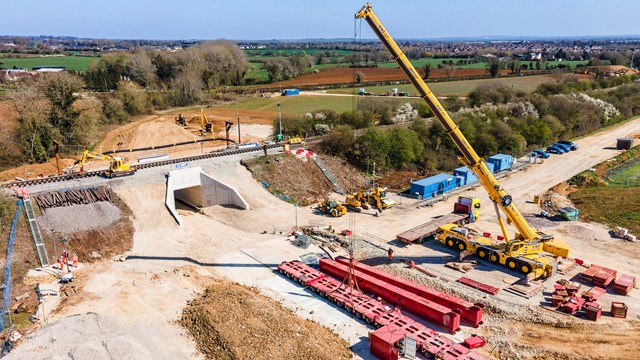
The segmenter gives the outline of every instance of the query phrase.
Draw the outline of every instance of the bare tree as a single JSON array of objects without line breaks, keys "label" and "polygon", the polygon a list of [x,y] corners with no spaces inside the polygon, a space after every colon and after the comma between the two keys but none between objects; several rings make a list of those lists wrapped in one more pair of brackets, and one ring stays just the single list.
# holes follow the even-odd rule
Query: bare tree
[{"label": "bare tree", "polygon": [[455,73],[456,69],[456,67],[452,65],[446,64],[447,65],[443,65],[442,68],[444,71],[447,78],[451,78]]},{"label": "bare tree", "polygon": [[127,56],[125,68],[125,75],[129,77],[130,80],[144,87],[147,87],[155,83],[156,79],[156,68],[147,54],[143,52],[135,52],[137,53],[128,54]]},{"label": "bare tree", "polygon": [[175,106],[185,106],[192,105],[198,102],[202,94],[202,89],[203,85],[201,77],[197,70],[193,69],[189,69],[177,78],[173,85],[173,98]]},{"label": "bare tree", "polygon": [[48,160],[48,151],[52,145],[51,138],[53,129],[47,122],[47,115],[50,111],[50,107],[46,100],[39,92],[32,88],[28,88],[24,91],[15,93],[10,96],[16,113],[19,124],[19,128],[17,142],[32,162],[42,162]]}]

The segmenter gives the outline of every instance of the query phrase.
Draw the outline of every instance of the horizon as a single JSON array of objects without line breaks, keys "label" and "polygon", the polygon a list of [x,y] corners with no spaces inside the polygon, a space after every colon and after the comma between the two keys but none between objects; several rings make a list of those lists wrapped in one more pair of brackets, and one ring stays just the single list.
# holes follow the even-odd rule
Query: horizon
[{"label": "horizon", "polygon": [[[65,5],[26,0],[21,5],[21,9],[32,9],[4,20],[0,26],[0,32],[9,36],[29,36],[73,37],[81,39],[138,40],[158,40],[162,41],[227,39],[237,41],[303,40],[324,39],[353,39],[354,29],[362,29],[361,39],[376,40],[369,27],[356,24],[352,15],[366,2],[348,3],[336,0],[329,0],[320,7],[313,7],[314,16],[307,16],[311,6],[290,0],[284,0],[253,10],[252,1],[233,3],[214,1],[194,0],[178,5],[167,0],[130,2],[115,0],[109,3],[100,3],[88,8],[80,0],[67,0]],[[490,5],[464,0],[451,4],[424,4],[416,0],[408,0],[399,4],[373,2],[374,9],[395,39],[420,40],[503,38],[553,39],[639,37],[633,14],[640,10],[640,3],[629,0],[621,0],[615,7],[627,9],[614,17],[601,17],[610,7],[594,0],[585,0],[577,7],[568,3],[549,0],[541,0],[534,5],[515,4],[506,0],[496,0]],[[435,14],[457,14],[454,16],[428,16]],[[74,8],[71,14],[67,8]]]}]

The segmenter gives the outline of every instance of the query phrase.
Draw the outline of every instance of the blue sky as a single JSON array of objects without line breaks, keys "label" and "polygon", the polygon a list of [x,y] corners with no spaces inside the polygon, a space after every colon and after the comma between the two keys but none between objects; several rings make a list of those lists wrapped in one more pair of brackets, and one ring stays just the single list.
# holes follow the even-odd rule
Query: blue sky
[{"label": "blue sky", "polygon": [[[319,1],[299,0],[255,1],[243,0],[190,0],[180,1],[158,0],[105,0],[101,1],[81,0],[23,0],[13,4],[12,10],[0,20],[0,35],[65,35],[83,37],[133,39],[293,39],[316,38],[353,38],[353,15],[366,1],[328,0]],[[637,23],[640,12],[640,0],[619,0],[612,3],[600,0],[541,0],[525,1],[503,0],[459,0],[453,1],[431,0],[372,1],[374,9],[392,35],[397,38],[429,38],[504,35],[533,36],[640,35]],[[367,25],[362,23],[363,38],[374,38]]]}]

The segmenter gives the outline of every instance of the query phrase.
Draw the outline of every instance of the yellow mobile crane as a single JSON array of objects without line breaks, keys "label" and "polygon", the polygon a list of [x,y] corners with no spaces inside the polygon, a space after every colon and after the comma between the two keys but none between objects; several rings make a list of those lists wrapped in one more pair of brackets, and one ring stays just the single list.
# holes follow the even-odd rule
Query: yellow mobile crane
[{"label": "yellow mobile crane", "polygon": [[[527,274],[532,273],[535,278],[550,276],[556,273],[557,264],[554,258],[543,253],[543,251],[556,256],[567,257],[569,253],[568,244],[551,236],[535,230],[528,224],[507,193],[498,182],[464,136],[393,39],[373,12],[371,4],[367,3],[361,10],[356,13],[355,17],[365,19],[425,101],[430,109],[462,154],[460,161],[473,171],[493,202],[505,241],[495,240],[489,236],[471,233],[471,230],[454,224],[449,224],[439,227],[436,238],[450,247],[473,254]],[[499,213],[498,206],[506,216],[508,222],[513,224],[518,231],[513,239],[509,238],[502,218]]]},{"label": "yellow mobile crane", "polygon": [[122,176],[131,175],[135,173],[136,169],[130,165],[130,163],[118,157],[114,157],[107,155],[91,151],[85,150],[81,159],[74,164],[80,166],[80,173],[83,174],[84,172],[84,164],[88,158],[93,158],[100,159],[109,161],[110,165],[108,170],[106,170],[105,175],[110,178]]}]

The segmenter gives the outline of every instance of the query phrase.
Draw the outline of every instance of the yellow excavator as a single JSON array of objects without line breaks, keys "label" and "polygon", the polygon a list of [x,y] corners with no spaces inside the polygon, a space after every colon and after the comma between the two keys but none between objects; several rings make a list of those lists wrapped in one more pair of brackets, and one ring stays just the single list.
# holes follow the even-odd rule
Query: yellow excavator
[{"label": "yellow excavator", "polygon": [[88,158],[92,158],[104,160],[109,161],[110,164],[108,169],[104,173],[106,177],[113,178],[123,176],[131,175],[135,173],[136,168],[131,166],[129,162],[119,157],[114,157],[107,155],[91,151],[85,150],[81,159],[76,161],[75,165],[80,167],[80,174],[84,175],[84,164]]},{"label": "yellow excavator", "polygon": [[201,132],[203,135],[207,133],[212,133],[213,131],[213,123],[208,120],[204,112],[204,109],[201,109],[200,119],[201,123]]},{"label": "yellow excavator", "polygon": [[[461,153],[460,161],[473,171],[493,202],[504,239],[494,239],[484,234],[469,234],[470,229],[451,224],[441,226],[436,233],[436,238],[447,245],[462,251],[466,251],[470,255],[474,254],[530,275],[535,278],[552,276],[556,273],[557,267],[556,256],[568,258],[569,248],[566,243],[547,234],[534,230],[526,221],[514,203],[512,198],[498,182],[486,165],[484,160],[480,158],[416,70],[377,17],[372,8],[371,4],[367,3],[355,14],[356,18],[364,19],[370,26],[402,70],[414,86]],[[513,238],[509,237],[503,220],[500,214],[500,210],[506,215],[508,223],[513,224],[518,231]]]},{"label": "yellow excavator", "polygon": [[345,200],[345,204],[348,209],[357,212],[361,212],[364,208],[366,211],[369,207],[367,198],[363,190],[360,190],[356,193],[350,194],[346,196]]}]

